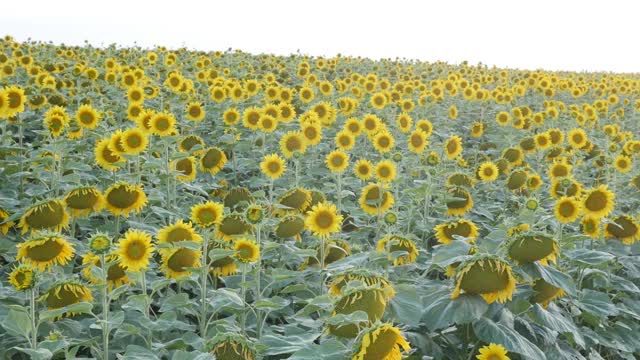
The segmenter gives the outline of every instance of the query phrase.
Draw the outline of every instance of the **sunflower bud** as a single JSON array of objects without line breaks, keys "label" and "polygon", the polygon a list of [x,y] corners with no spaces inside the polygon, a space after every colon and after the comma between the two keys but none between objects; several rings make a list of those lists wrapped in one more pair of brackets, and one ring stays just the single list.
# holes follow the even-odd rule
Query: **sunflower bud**
[{"label": "sunflower bud", "polygon": [[106,234],[102,233],[96,233],[89,239],[90,247],[91,251],[95,254],[103,254],[109,252],[111,245],[112,241]]}]

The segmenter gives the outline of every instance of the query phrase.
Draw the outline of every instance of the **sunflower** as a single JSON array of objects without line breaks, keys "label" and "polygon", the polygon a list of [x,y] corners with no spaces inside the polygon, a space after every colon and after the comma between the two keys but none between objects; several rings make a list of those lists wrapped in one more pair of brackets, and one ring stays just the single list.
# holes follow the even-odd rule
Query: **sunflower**
[{"label": "sunflower", "polygon": [[382,214],[391,208],[394,203],[393,195],[387,189],[386,185],[370,183],[362,189],[361,195],[359,199],[359,203],[364,212],[371,215],[375,215],[379,212]]},{"label": "sunflower", "polygon": [[585,214],[598,219],[606,217],[613,211],[615,204],[614,200],[615,198],[615,194],[609,190],[606,185],[601,185],[596,188],[592,189],[585,193],[582,199],[582,210]]},{"label": "sunflower", "polygon": [[382,122],[382,120],[375,115],[373,114],[368,114],[363,117],[362,122],[363,129],[368,135],[372,135],[376,134],[379,130],[381,126]]},{"label": "sunflower", "polygon": [[244,238],[236,239],[234,243],[235,258],[239,261],[243,263],[247,263],[254,262],[258,261],[260,254],[260,250],[258,246],[254,241],[250,241]]},{"label": "sunflower", "polygon": [[520,230],[512,234],[516,237],[508,243],[508,255],[519,263],[531,263],[539,260],[542,265],[547,265],[549,261],[556,263],[559,252],[559,247],[556,241],[550,237],[539,234],[522,234]]},{"label": "sunflower", "polygon": [[351,249],[348,243],[342,240],[332,240],[325,242],[324,250],[319,246],[317,247],[317,251],[315,256],[307,257],[306,261],[301,266],[299,270],[303,270],[310,266],[319,267],[319,259],[321,259],[324,252],[324,264],[323,262],[325,268],[330,264],[351,255]]},{"label": "sunflower", "polygon": [[286,170],[286,165],[284,160],[277,154],[273,153],[265,156],[260,164],[261,171],[270,178],[274,180],[279,178],[283,175]]},{"label": "sunflower", "polygon": [[500,111],[496,116],[496,121],[499,125],[503,126],[507,126],[510,122],[511,120],[511,116],[508,112],[504,111]]},{"label": "sunflower", "polygon": [[110,140],[109,146],[110,148],[115,154],[119,155],[123,155],[126,153],[126,149],[123,147],[122,142],[122,137],[124,132],[120,129],[118,129],[111,135]]},{"label": "sunflower", "polygon": [[303,188],[294,188],[286,193],[277,201],[281,208],[277,209],[276,214],[293,213],[302,213],[310,206],[312,199],[311,192]]},{"label": "sunflower", "polygon": [[614,163],[615,169],[619,171],[621,173],[626,173],[630,171],[631,169],[632,161],[631,163],[631,158],[625,155],[619,155],[615,158]]},{"label": "sunflower", "polygon": [[200,170],[208,172],[214,175],[218,173],[223,168],[227,161],[227,157],[225,153],[220,149],[216,147],[212,147],[204,150],[201,155],[200,160]]},{"label": "sunflower", "polygon": [[581,184],[571,177],[565,177],[561,178],[555,178],[551,184],[550,193],[551,197],[555,198],[559,198],[563,196],[566,196],[579,198],[582,193],[582,184]]},{"label": "sunflower", "polygon": [[535,136],[534,139],[536,146],[537,149],[541,150],[545,150],[549,148],[552,144],[550,135],[547,133],[540,133]]},{"label": "sunflower", "polygon": [[118,247],[114,254],[118,255],[121,266],[128,271],[135,272],[146,269],[149,264],[149,260],[153,254],[154,248],[151,242],[151,235],[141,230],[129,229],[124,235],[124,237],[119,239],[117,246]]},{"label": "sunflower", "polygon": [[241,117],[239,111],[235,108],[228,108],[223,114],[223,120],[226,125],[232,126],[236,124],[237,124]]},{"label": "sunflower", "polygon": [[417,154],[421,154],[424,150],[428,143],[428,137],[426,133],[420,129],[416,129],[409,135],[407,141],[409,150]]},{"label": "sunflower", "polygon": [[528,177],[526,170],[520,169],[514,169],[509,175],[507,179],[506,185],[509,190],[516,191],[521,191],[527,185]]},{"label": "sunflower", "polygon": [[453,135],[445,142],[444,149],[448,159],[450,160],[456,158],[461,154],[463,150],[462,144],[462,140],[458,135]]},{"label": "sunflower", "polygon": [[259,122],[261,115],[261,113],[259,109],[255,107],[251,107],[244,110],[243,115],[243,125],[247,128],[251,130],[257,130],[259,126]]},{"label": "sunflower", "polygon": [[101,118],[101,114],[96,111],[91,105],[81,105],[76,112],[75,116],[77,123],[81,128],[94,129],[98,126]]},{"label": "sunflower", "polygon": [[147,198],[142,186],[143,185],[134,185],[123,182],[119,182],[108,188],[105,193],[106,207],[113,215],[127,217],[132,212],[139,213],[147,203]]},{"label": "sunflower", "polygon": [[360,180],[365,181],[371,178],[373,174],[373,166],[369,160],[364,159],[360,159],[354,163],[354,173]]},{"label": "sunflower", "polygon": [[640,225],[630,216],[626,215],[622,215],[614,218],[609,222],[605,225],[605,236],[607,237],[616,239],[621,241],[625,244],[632,244],[640,238]]},{"label": "sunflower", "polygon": [[201,102],[190,102],[186,107],[185,112],[187,119],[194,121],[199,121],[203,120],[206,114],[206,113]]},{"label": "sunflower", "polygon": [[327,237],[334,233],[341,231],[341,225],[343,220],[343,216],[337,212],[336,206],[333,204],[328,202],[325,202],[314,205],[306,215],[305,222],[305,227],[315,235],[321,237]]},{"label": "sunflower", "polygon": [[[53,310],[63,308],[67,306],[82,302],[91,302],[94,300],[92,295],[90,289],[79,282],[74,280],[65,280],[54,285],[39,299],[45,301],[48,309]],[[72,312],[65,312],[61,317],[72,316],[76,314]]]},{"label": "sunflower", "polygon": [[202,149],[205,145],[204,141],[199,136],[195,135],[190,135],[183,138],[178,144],[178,150],[181,152],[188,152],[194,149],[194,153]]},{"label": "sunflower", "polygon": [[[600,229],[601,227],[600,223],[601,223],[600,219],[592,216],[586,215],[581,219],[581,225],[582,233],[588,236],[593,239],[594,238],[599,238],[601,231]],[[584,213],[584,207],[583,210]]]},{"label": "sunflower", "polygon": [[176,179],[183,182],[190,182],[195,180],[197,174],[196,167],[197,169],[195,157],[190,156],[172,162],[172,169],[177,172]]},{"label": "sunflower", "polygon": [[102,194],[94,187],[90,186],[86,186],[73,189],[67,193],[64,199],[67,207],[70,211],[72,216],[77,217],[87,216],[92,213],[100,212],[105,207],[105,200]]},{"label": "sunflower", "polygon": [[297,154],[303,154],[306,152],[307,142],[305,138],[301,132],[297,131],[288,131],[280,140],[280,149],[285,158],[290,158]]},{"label": "sunflower", "polygon": [[383,289],[387,302],[395,296],[395,290],[387,279],[377,274],[369,272],[368,270],[357,269],[355,270],[351,270],[333,278],[329,285],[329,291],[331,295],[336,296],[343,294],[342,290],[348,283],[363,285],[368,287],[373,286],[378,287]]},{"label": "sunflower", "polygon": [[304,230],[305,223],[303,218],[298,215],[287,215],[281,219],[276,227],[275,231],[275,235],[279,238],[289,238],[294,237],[299,238],[299,234]]},{"label": "sunflower", "polygon": [[355,137],[359,136],[362,132],[362,124],[360,120],[352,117],[347,119],[344,126],[344,130],[351,133]]},{"label": "sunflower", "polygon": [[208,201],[208,202],[201,204],[196,205],[191,208],[191,218],[194,223],[203,228],[207,228],[220,223],[222,220],[224,212],[224,206],[221,204],[216,202]]},{"label": "sunflower", "polygon": [[340,150],[334,150],[326,156],[325,161],[328,168],[334,173],[341,173],[348,167],[349,163],[349,157],[344,151]]},{"label": "sunflower", "polygon": [[301,126],[301,132],[304,137],[306,141],[306,145],[310,146],[317,145],[321,142],[322,138],[322,131],[321,127],[317,124],[311,123],[306,123]]},{"label": "sunflower", "polygon": [[485,255],[477,256],[461,265],[455,279],[455,289],[451,296],[452,299],[456,299],[463,290],[466,293],[480,295],[486,302],[490,304],[496,301],[503,303],[511,299],[516,287],[516,281],[513,276],[511,267],[501,259]]},{"label": "sunflower", "polygon": [[[223,256],[217,258],[210,263],[210,268],[215,276],[226,276],[231,275],[236,273],[237,269],[236,262],[232,256]],[[226,250],[232,253],[233,249],[233,245],[228,242],[224,241],[216,241],[209,242],[212,249],[219,249]]]},{"label": "sunflower", "polygon": [[341,150],[345,150],[344,151],[352,149],[355,144],[355,137],[349,132],[344,130],[337,133],[335,139],[336,146]]},{"label": "sunflower", "polygon": [[556,287],[542,279],[537,279],[532,287],[536,294],[530,299],[534,303],[540,303],[546,308],[550,302],[565,295],[565,292],[560,288]]},{"label": "sunflower", "polygon": [[248,340],[243,335],[226,333],[225,334],[217,335],[211,341],[212,344],[210,352],[216,359],[227,360],[255,360],[256,356],[256,351]]},{"label": "sunflower", "polygon": [[507,355],[507,351],[503,346],[498,344],[490,343],[490,344],[479,349],[479,353],[476,357],[477,360],[511,360]]},{"label": "sunflower", "polygon": [[447,190],[447,201],[446,199],[447,213],[450,215],[454,215],[461,216],[470,210],[473,206],[473,200],[471,194],[466,190],[459,187],[452,187]]},{"label": "sunflower", "polygon": [[130,103],[139,104],[140,104],[144,102],[145,92],[144,94],[144,89],[138,86],[132,86],[127,89],[127,98]]},{"label": "sunflower", "polygon": [[332,316],[340,315],[348,315],[360,310],[367,314],[367,321],[363,321],[356,324],[338,325],[329,324],[328,329],[329,333],[335,336],[347,338],[355,338],[358,334],[360,328],[368,326],[380,320],[385,311],[387,304],[387,298],[383,289],[379,287],[360,287],[343,294],[336,301],[333,307]]},{"label": "sunflower", "polygon": [[149,123],[151,132],[157,135],[164,136],[172,135],[175,129],[176,119],[174,115],[168,112],[160,112],[155,114],[150,118]]},{"label": "sunflower", "polygon": [[474,222],[464,219],[458,219],[458,220],[440,224],[434,227],[434,231],[436,232],[436,239],[442,244],[448,244],[460,238],[461,238],[470,243],[474,243],[478,236],[478,229]]},{"label": "sunflower", "polygon": [[198,242],[202,242],[202,238],[195,230],[191,222],[185,222],[181,219],[173,223],[168,225],[164,227],[159,230],[156,236],[159,244],[164,244],[162,243],[170,244],[177,243],[183,241]]},{"label": "sunflower", "polygon": [[224,203],[225,207],[232,209],[236,207],[246,207],[246,203],[247,204],[254,202],[254,198],[252,197],[251,193],[247,188],[241,187],[235,187],[237,188],[230,189],[224,198]]},{"label": "sunflower", "polygon": [[230,241],[239,236],[245,235],[251,231],[252,227],[249,223],[247,223],[242,215],[236,214],[231,214],[223,217],[219,224],[218,223],[216,228],[218,234],[223,240]]},{"label": "sunflower", "polygon": [[148,138],[140,129],[136,128],[132,128],[125,131],[121,134],[120,141],[120,145],[123,150],[124,148],[124,154],[133,155],[138,154],[146,149],[148,145]]},{"label": "sunflower", "polygon": [[379,324],[362,332],[362,334],[359,338],[358,345],[351,360],[399,360],[403,358],[403,352],[407,354],[411,349],[410,345],[401,333],[399,329],[389,324]]},{"label": "sunflower", "polygon": [[29,208],[24,214],[19,221],[18,228],[22,228],[22,234],[24,234],[28,231],[50,230],[59,232],[68,226],[70,218],[66,210],[66,206],[64,200],[55,199],[39,203]]},{"label": "sunflower", "polygon": [[586,134],[584,130],[582,129],[573,129],[569,131],[567,135],[569,144],[574,148],[579,149],[583,148],[587,143],[588,139]]},{"label": "sunflower", "polygon": [[9,275],[8,280],[11,285],[18,291],[22,291],[30,289],[35,285],[36,279],[36,273],[33,268],[29,265],[25,264],[21,264],[14,268]]},{"label": "sunflower", "polygon": [[396,178],[397,174],[396,168],[396,164],[390,160],[382,160],[376,164],[375,171],[376,177],[380,182],[385,183],[390,183]]},{"label": "sunflower", "polygon": [[[379,252],[388,253],[388,259],[393,261],[393,266],[405,265],[414,263],[418,254],[418,250],[415,244],[412,240],[396,235],[388,235],[377,241],[376,250]],[[406,252],[407,254],[394,257],[393,252]]]},{"label": "sunflower", "polygon": [[0,208],[0,231],[5,235],[8,233],[9,229],[15,225],[15,222],[11,221],[7,221],[7,219],[11,216],[4,209]]},{"label": "sunflower", "polygon": [[61,135],[64,130],[69,124],[69,116],[63,108],[56,106],[48,111],[45,115],[43,121],[45,126],[50,132],[53,137],[57,137]]},{"label": "sunflower", "polygon": [[496,180],[499,174],[499,170],[497,166],[492,162],[488,161],[481,164],[478,168],[477,172],[478,176],[482,181],[489,182]]},{"label": "sunflower", "polygon": [[100,139],[96,144],[95,150],[94,150],[96,162],[97,164],[106,170],[113,171],[117,170],[121,167],[117,164],[124,159],[120,157],[117,153],[111,150],[110,146],[110,139]]},{"label": "sunflower", "polygon": [[390,151],[394,148],[395,144],[395,140],[393,136],[387,131],[379,131],[373,138],[373,144],[376,150],[380,153],[386,153]]},{"label": "sunflower", "polygon": [[561,223],[569,223],[574,221],[580,216],[581,208],[581,203],[574,197],[562,196],[556,203],[554,211],[554,214],[557,220]]},{"label": "sunflower", "polygon": [[4,88],[2,92],[6,95],[7,100],[5,108],[5,113],[6,117],[11,117],[25,110],[25,106],[27,99],[25,93],[23,89],[17,86],[9,86]]},{"label": "sunflower", "polygon": [[[120,264],[119,259],[117,255],[112,254],[105,256],[105,259],[108,267],[107,272],[107,285],[110,290],[131,282],[131,280],[128,276],[124,268]],[[100,257],[92,253],[86,253],[82,259],[82,265],[86,267],[82,271],[83,276],[92,284],[101,284],[102,280],[94,276],[92,272],[94,268],[102,268]]]},{"label": "sunflower", "polygon": [[168,249],[162,253],[162,262],[161,269],[166,275],[169,278],[177,279],[191,274],[191,270],[188,268],[196,268],[201,266],[200,257],[201,259],[201,252],[184,247],[176,247],[178,248]]},{"label": "sunflower", "polygon": [[483,122],[476,122],[471,126],[470,131],[470,135],[475,138],[480,138],[483,134],[485,130],[486,126]]},{"label": "sunflower", "polygon": [[[518,166],[522,164],[524,157],[523,151],[519,148],[512,147],[504,150],[502,154],[502,158],[506,160],[509,166]],[[497,164],[500,168],[500,161],[499,160]]]}]

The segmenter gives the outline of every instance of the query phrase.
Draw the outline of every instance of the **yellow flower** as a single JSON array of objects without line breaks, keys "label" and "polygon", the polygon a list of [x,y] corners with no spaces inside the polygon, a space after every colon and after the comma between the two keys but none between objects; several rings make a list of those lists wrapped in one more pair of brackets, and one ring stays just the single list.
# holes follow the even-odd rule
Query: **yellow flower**
[{"label": "yellow flower", "polygon": [[187,105],[185,111],[187,119],[194,121],[199,121],[203,120],[206,114],[201,102],[192,102],[188,104]]},{"label": "yellow flower", "polygon": [[479,166],[477,174],[480,179],[486,182],[491,182],[497,179],[499,174],[499,170],[497,166],[492,162],[488,161],[483,163]]},{"label": "yellow flower", "polygon": [[393,136],[387,131],[382,131],[378,133],[373,137],[373,144],[376,150],[381,153],[385,153],[391,151],[395,145],[395,140]]},{"label": "yellow flower", "polygon": [[560,288],[554,286],[548,283],[542,279],[537,279],[534,284],[533,289],[536,293],[531,299],[533,302],[542,304],[546,308],[550,302],[560,297],[564,296],[565,292]]},{"label": "yellow flower", "polygon": [[354,174],[361,180],[365,181],[371,178],[371,177],[373,173],[373,166],[369,160],[363,159],[359,159],[354,165]]},{"label": "yellow flower", "polygon": [[452,215],[462,216],[473,207],[473,202],[472,195],[468,191],[463,189],[459,187],[452,187],[447,190],[447,199],[446,203],[447,209],[447,214]]},{"label": "yellow flower", "polygon": [[630,171],[632,163],[631,162],[631,158],[627,156],[623,155],[618,155],[614,161],[614,165],[617,170],[621,173],[626,173]]},{"label": "yellow flower", "polygon": [[30,289],[35,285],[35,277],[36,275],[34,269],[30,266],[25,264],[21,264],[15,268],[9,275],[8,282],[18,291],[22,291]]},{"label": "yellow flower", "polygon": [[396,164],[390,160],[382,160],[376,165],[375,170],[376,178],[381,182],[386,183],[390,183],[395,179],[397,174],[396,169]]},{"label": "yellow flower", "polygon": [[306,151],[307,143],[302,133],[298,131],[289,131],[281,138],[280,143],[280,149],[283,154],[286,158],[290,158],[297,154],[304,154]]},{"label": "yellow flower", "polygon": [[557,220],[562,223],[569,223],[574,221],[580,216],[581,206],[580,202],[574,197],[562,196],[556,203],[554,214]]},{"label": "yellow flower", "polygon": [[99,123],[101,116],[98,112],[89,105],[81,105],[76,112],[75,117],[78,125],[82,128],[95,129]]},{"label": "yellow flower", "polygon": [[191,222],[185,222],[181,219],[173,223],[161,228],[156,236],[159,244],[166,243],[177,243],[183,241],[202,242],[202,237],[198,234],[196,232]]},{"label": "yellow flower", "polygon": [[151,132],[158,135],[162,136],[166,136],[170,135],[174,132],[175,128],[176,120],[174,115],[168,112],[160,112],[153,115],[149,121]]},{"label": "yellow flower", "polygon": [[378,211],[382,214],[391,208],[394,203],[393,195],[388,191],[386,186],[379,184],[370,183],[362,189],[361,195],[359,199],[359,203],[364,212],[371,215],[377,215]]},{"label": "yellow flower", "polygon": [[403,352],[407,354],[411,349],[410,345],[401,333],[399,329],[389,324],[380,324],[363,332],[359,342],[359,346],[356,347],[356,353],[353,355],[352,360],[399,360],[403,358]]},{"label": "yellow flower", "polygon": [[180,174],[175,176],[177,180],[185,182],[189,182],[195,180],[197,174],[196,167],[197,169],[195,157],[191,156],[177,160],[172,161],[172,168]]},{"label": "yellow flower", "polygon": [[279,178],[283,175],[286,170],[286,165],[284,160],[279,155],[274,153],[275,154],[266,155],[260,165],[261,170],[265,175],[274,180]]},{"label": "yellow flower", "polygon": [[0,231],[5,235],[8,233],[9,229],[15,225],[15,222],[11,221],[4,222],[11,216],[4,209],[0,208]]},{"label": "yellow flower", "polygon": [[306,145],[310,146],[317,145],[321,142],[322,138],[322,131],[321,127],[317,124],[313,123],[306,123],[301,126],[301,131],[306,141]]},{"label": "yellow flower", "polygon": [[65,202],[63,200],[55,199],[37,204],[29,208],[21,218],[17,227],[22,228],[22,235],[31,229],[31,231],[48,230],[59,232],[68,226],[70,218],[66,210]]},{"label": "yellow flower", "polygon": [[582,201],[582,209],[585,215],[588,215],[597,219],[606,217],[613,211],[615,204],[614,200],[616,195],[608,189],[606,185],[601,185],[596,188],[590,190],[584,194]]},{"label": "yellow flower", "polygon": [[[415,244],[412,240],[394,235],[388,235],[377,241],[376,250],[379,252],[388,253],[388,259],[393,261],[394,266],[404,265],[414,263],[418,254],[418,250]],[[393,252],[406,252],[406,255],[401,255],[393,259]]]},{"label": "yellow flower", "polygon": [[477,226],[471,221],[464,219],[458,219],[458,220],[440,224],[434,227],[436,234],[437,241],[443,244],[448,244],[458,239],[456,237],[464,238],[467,242],[472,243],[476,241],[478,234]]},{"label": "yellow flower", "polygon": [[148,141],[147,137],[140,129],[136,128],[132,128],[123,132],[120,138],[120,145],[124,150],[124,154],[133,155],[138,154],[146,149],[148,145]]},{"label": "yellow flower", "polygon": [[463,151],[462,144],[462,140],[458,135],[453,135],[445,142],[444,148],[446,155],[449,160],[454,159],[460,155]]},{"label": "yellow flower", "polygon": [[102,194],[94,187],[88,186],[86,187],[79,187],[68,192],[64,200],[72,215],[76,217],[88,216],[90,214],[99,212],[105,207],[105,200]]},{"label": "yellow flower", "polygon": [[236,240],[234,244],[235,258],[239,261],[245,263],[254,262],[258,260],[260,256],[260,250],[258,246],[255,242],[242,238]]},{"label": "yellow flower", "polygon": [[128,271],[133,272],[144,270],[148,267],[150,259],[154,250],[154,247],[151,242],[151,235],[141,230],[129,229],[124,235],[124,237],[119,239],[117,246],[118,246],[117,250],[113,253],[119,256],[121,266]]},{"label": "yellow flower", "polygon": [[335,139],[336,146],[342,150],[348,150],[352,149],[355,144],[355,137],[349,132],[344,130],[337,133]]},{"label": "yellow flower", "polygon": [[208,201],[207,203],[201,204],[196,205],[191,208],[191,220],[199,226],[205,228],[218,224],[222,221],[224,210],[224,206],[221,204],[216,202]]},{"label": "yellow flower", "polygon": [[349,157],[344,151],[340,150],[335,150],[326,156],[325,162],[327,166],[332,172],[337,173],[341,173],[348,167],[349,163]]},{"label": "yellow flower", "polygon": [[369,326],[381,319],[387,305],[387,298],[383,288],[377,287],[362,287],[354,289],[348,293],[342,295],[335,303],[333,307],[332,316],[335,316],[339,314],[346,315],[352,314],[356,311],[362,311],[366,313],[368,320],[357,324],[337,325],[328,325],[328,331],[333,335],[346,338],[355,338],[358,334],[359,328]]},{"label": "yellow flower", "polygon": [[170,278],[177,279],[187,275],[191,274],[191,270],[188,268],[196,268],[201,266],[200,258],[202,252],[183,247],[175,247],[177,248],[168,249],[162,253],[162,262],[161,271],[165,272],[167,277]]},{"label": "yellow flower", "polygon": [[101,139],[96,142],[95,150],[94,150],[96,162],[97,164],[106,170],[114,171],[119,169],[121,167],[117,163],[123,160],[116,152],[112,151],[109,145],[111,140],[106,138],[105,139]]},{"label": "yellow flower", "polygon": [[507,355],[506,349],[500,345],[492,343],[488,345],[483,347],[479,350],[480,354],[476,356],[476,360],[511,360]]},{"label": "yellow flower", "polygon": [[227,161],[226,155],[221,149],[213,147],[206,149],[201,153],[200,162],[200,170],[208,172],[214,175],[218,173],[223,168]]},{"label": "yellow flower", "polygon": [[338,214],[337,209],[335,205],[327,202],[323,202],[313,206],[311,210],[306,214],[305,223],[306,228],[311,231],[315,235],[321,237],[327,237],[334,233],[340,232],[342,224],[343,216]]},{"label": "yellow flower", "polygon": [[[108,266],[107,271],[107,283],[109,290],[131,282],[131,280],[126,273],[124,268],[120,264],[118,256],[114,254],[105,256],[105,259]],[[92,269],[96,267],[102,268],[100,257],[92,253],[86,253],[82,259],[82,263],[85,267],[82,271],[83,276],[93,284],[101,284],[102,280],[92,275]]]},{"label": "yellow flower", "polygon": [[605,236],[607,237],[616,239],[623,242],[625,244],[633,244],[640,236],[640,225],[635,221],[633,217],[626,215],[622,215],[614,218],[610,222],[605,225]]},{"label": "yellow flower", "polygon": [[428,142],[428,134],[423,131],[419,129],[415,129],[408,137],[408,147],[410,151],[417,154],[421,154],[427,146]]},{"label": "yellow flower", "polygon": [[[51,287],[40,299],[45,301],[48,309],[52,310],[61,308],[81,302],[93,302],[93,297],[89,288],[74,280],[67,280]],[[72,316],[76,314],[72,312],[63,313],[62,316]]]},{"label": "yellow flower", "polygon": [[486,302],[490,304],[496,301],[502,303],[512,299],[512,295],[516,287],[516,282],[513,276],[511,268],[507,263],[499,259],[485,256],[474,259],[464,264],[461,270],[456,274],[455,289],[451,296],[452,299],[456,299],[463,290],[466,293],[480,295]]},{"label": "yellow flower", "polygon": [[116,216],[122,216],[127,217],[132,212],[139,213],[147,203],[147,197],[141,185],[134,185],[123,182],[120,182],[109,187],[105,193],[106,206],[109,211]]}]

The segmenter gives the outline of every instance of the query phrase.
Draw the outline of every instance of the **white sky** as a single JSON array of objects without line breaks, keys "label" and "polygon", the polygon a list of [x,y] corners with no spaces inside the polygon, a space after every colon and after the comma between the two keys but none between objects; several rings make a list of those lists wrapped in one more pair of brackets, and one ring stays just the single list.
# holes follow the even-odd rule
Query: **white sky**
[{"label": "white sky", "polygon": [[159,45],[207,50],[224,50],[230,47],[253,53],[291,54],[299,51],[304,54],[331,56],[338,53],[375,58],[403,57],[431,61],[440,60],[455,64],[467,59],[472,65],[479,62],[496,66],[535,69],[590,71],[640,72],[640,2],[632,0],[582,1],[554,0],[509,1],[489,0],[464,1],[458,0],[421,1],[417,0],[358,1],[352,0],[292,1],[264,1],[230,0],[222,1],[172,0],[141,1],[133,0],[84,1],[64,0],[13,0],[0,3],[0,35],[9,34],[21,42],[29,38],[57,43],[82,44],[85,39],[95,45],[131,45],[135,42],[144,47]]}]

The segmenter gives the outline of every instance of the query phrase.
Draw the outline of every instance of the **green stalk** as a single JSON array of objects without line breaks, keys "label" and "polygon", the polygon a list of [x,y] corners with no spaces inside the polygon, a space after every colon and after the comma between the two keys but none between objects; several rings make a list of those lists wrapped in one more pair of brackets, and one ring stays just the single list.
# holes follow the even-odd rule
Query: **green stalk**
[{"label": "green stalk", "polygon": [[31,344],[33,350],[37,349],[37,328],[36,323],[35,306],[36,292],[36,288],[35,286],[31,289],[30,294],[30,309],[31,331]]},{"label": "green stalk", "polygon": [[[257,263],[256,270],[256,290],[255,301],[256,305],[260,300],[261,298],[261,262],[262,256],[260,256]],[[262,312],[259,308],[256,311],[256,336],[259,340],[261,337],[262,326],[261,322],[262,316]],[[256,225],[256,242],[259,249],[261,250],[261,229],[260,225]]]},{"label": "green stalk", "polygon": [[102,267],[102,282],[101,286],[102,296],[103,322],[102,328],[103,336],[103,360],[109,360],[109,323],[108,325],[109,317],[109,305],[107,277],[107,268],[106,257],[104,254],[100,254],[100,259]]},{"label": "green stalk", "polygon": [[207,251],[208,253],[208,240],[209,242],[208,232],[205,232],[205,236],[203,240],[203,249],[201,263],[202,269],[201,267],[200,282],[201,298],[200,321],[200,334],[202,338],[206,338],[207,324],[207,277],[207,273],[209,268]]},{"label": "green stalk", "polygon": [[247,264],[243,262],[242,267],[242,273],[241,292],[243,304],[243,310],[241,316],[241,330],[243,335],[246,335],[246,317],[247,313],[246,304],[246,272]]}]

